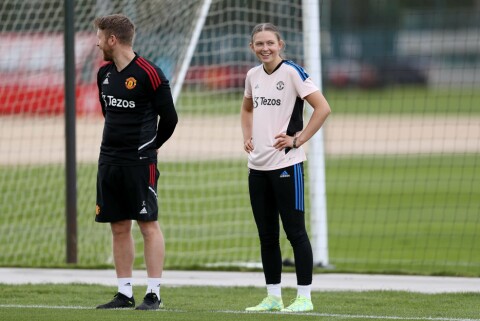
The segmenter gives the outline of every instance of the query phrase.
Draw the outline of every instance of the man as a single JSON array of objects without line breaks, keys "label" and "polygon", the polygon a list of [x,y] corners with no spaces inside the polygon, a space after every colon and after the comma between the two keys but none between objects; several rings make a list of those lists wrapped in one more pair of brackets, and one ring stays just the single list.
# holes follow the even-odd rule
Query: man
[{"label": "man", "polygon": [[98,167],[96,221],[110,223],[113,240],[113,255],[118,284],[118,292],[111,301],[96,308],[101,309],[135,308],[135,302],[132,289],[132,272],[135,253],[133,238],[131,232],[132,220],[137,220],[144,242],[144,255],[148,278],[148,286],[143,302],[135,309],[142,310],[157,310],[163,305],[160,296],[160,287],[165,251],[163,235],[158,223],[157,182],[159,175],[157,168],[157,150],[172,136],[178,120],[168,81],[160,68],[133,51],[133,42],[135,34],[135,26],[127,16],[115,14],[95,19],[94,24],[97,30],[98,46],[107,62],[98,71],[97,82],[102,110],[105,120]]}]

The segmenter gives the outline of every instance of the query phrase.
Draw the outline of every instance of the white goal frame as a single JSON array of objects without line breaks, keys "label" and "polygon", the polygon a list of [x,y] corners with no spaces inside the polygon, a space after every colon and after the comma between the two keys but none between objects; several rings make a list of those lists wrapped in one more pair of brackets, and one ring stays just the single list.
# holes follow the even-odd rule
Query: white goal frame
[{"label": "white goal frame", "polygon": [[[325,160],[325,155],[323,129],[320,129],[312,138],[309,142],[308,161],[309,171],[311,214],[310,219],[311,239],[313,254],[314,266],[329,267],[328,240],[326,193]],[[319,0],[302,0],[302,6],[303,36],[305,59],[305,67],[318,87],[322,90],[322,80],[320,36],[320,11]],[[203,0],[187,50],[179,69],[172,91],[174,102],[179,98],[189,66],[206,20],[213,0]],[[311,113],[311,108],[307,107],[307,112]]]},{"label": "white goal frame", "polygon": [[[323,129],[321,128],[312,138],[309,142],[308,164],[309,168],[311,212],[311,222],[312,244],[314,265],[325,267],[329,267],[328,244],[327,217],[326,192],[325,159],[325,151],[324,144]],[[319,87],[322,90],[321,51],[320,34],[320,14],[319,1],[315,0],[302,0],[302,6],[304,47],[305,57],[305,67]]]}]

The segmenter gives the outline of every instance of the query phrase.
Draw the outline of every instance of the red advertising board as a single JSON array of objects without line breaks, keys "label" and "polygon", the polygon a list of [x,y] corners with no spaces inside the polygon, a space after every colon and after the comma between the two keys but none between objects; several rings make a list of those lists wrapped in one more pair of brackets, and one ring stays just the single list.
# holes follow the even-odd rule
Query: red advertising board
[{"label": "red advertising board", "polygon": [[[39,33],[0,33],[0,79],[0,115],[11,114],[59,114],[64,112],[64,51],[63,34]],[[96,113],[100,110],[96,85],[96,72],[101,62],[101,56],[96,45],[96,36],[91,34],[77,34],[75,40],[76,86],[76,107],[77,113]]]}]

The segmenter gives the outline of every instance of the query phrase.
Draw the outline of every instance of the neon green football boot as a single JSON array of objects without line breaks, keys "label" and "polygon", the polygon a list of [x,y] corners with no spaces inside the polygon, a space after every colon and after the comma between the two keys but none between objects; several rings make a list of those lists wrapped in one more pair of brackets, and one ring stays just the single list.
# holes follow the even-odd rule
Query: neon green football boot
[{"label": "neon green football boot", "polygon": [[281,298],[271,295],[269,295],[263,299],[262,302],[255,306],[246,308],[246,311],[254,312],[271,311],[278,311],[282,310],[284,306]]},{"label": "neon green football boot", "polygon": [[281,310],[281,312],[304,312],[313,311],[313,305],[311,299],[301,295],[298,295],[289,306]]}]

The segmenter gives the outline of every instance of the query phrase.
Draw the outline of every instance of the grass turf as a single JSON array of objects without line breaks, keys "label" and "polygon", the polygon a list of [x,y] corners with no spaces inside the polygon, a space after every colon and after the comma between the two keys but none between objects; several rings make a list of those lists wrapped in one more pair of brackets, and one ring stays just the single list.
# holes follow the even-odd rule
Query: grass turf
[{"label": "grass turf", "polygon": [[[392,291],[344,292],[314,292],[311,297],[315,307],[313,312],[300,315],[288,315],[276,313],[244,313],[245,307],[257,304],[266,295],[263,288],[241,287],[162,287],[161,292],[162,298],[165,302],[165,309],[161,311],[107,310],[94,310],[95,306],[110,300],[117,288],[93,285],[46,285],[3,285],[0,294],[0,318],[5,321],[16,320],[57,321],[70,320],[112,320],[116,321],[129,320],[194,320],[199,321],[218,320],[352,320],[466,320],[479,321],[478,310],[479,293],[435,294],[424,294]],[[282,289],[284,304],[295,296],[295,289]],[[144,296],[143,287],[136,286],[134,294],[138,304]]]},{"label": "grass turf", "polygon": [[[463,89],[447,89],[437,90],[414,86],[400,86],[371,90],[363,90],[351,88],[343,89],[325,88],[323,92],[332,108],[332,114],[342,114],[346,113],[350,115],[388,115],[397,114],[420,115],[424,114],[429,115],[447,114],[478,115],[480,111],[480,93],[473,88]],[[201,91],[197,92],[185,90],[181,95],[177,105],[180,112],[184,114],[202,115],[209,114],[221,115],[226,114],[238,114],[240,109],[244,90],[218,92]]]},{"label": "grass turf", "polygon": [[[480,203],[480,172],[477,155],[438,156],[368,157],[327,159],[327,195],[330,263],[334,265],[336,272],[397,273],[480,276],[480,222],[478,214]],[[259,262],[258,239],[248,199],[247,172],[244,161],[220,162],[161,163],[159,187],[160,218],[167,244],[166,268],[173,269],[212,268],[211,263]],[[0,266],[65,266],[64,169],[58,166],[0,167],[0,190],[3,200],[0,204]],[[109,225],[94,223],[96,165],[79,165],[78,173],[78,255],[80,267],[112,267]],[[136,268],[143,268],[142,244],[138,229],[133,231],[137,242]],[[282,252],[285,258],[292,258],[292,252],[286,239],[282,236]],[[15,201],[18,192],[22,190],[22,201]]]}]

